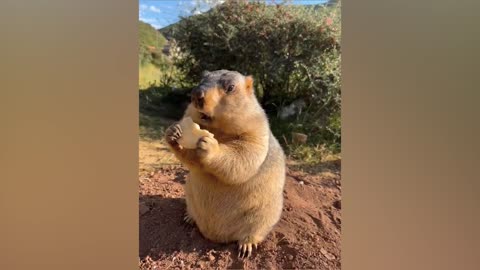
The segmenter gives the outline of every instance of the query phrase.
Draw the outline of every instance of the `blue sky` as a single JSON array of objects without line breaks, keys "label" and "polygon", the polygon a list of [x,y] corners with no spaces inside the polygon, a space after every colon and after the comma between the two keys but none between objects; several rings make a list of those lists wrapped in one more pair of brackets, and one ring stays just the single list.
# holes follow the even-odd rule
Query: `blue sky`
[{"label": "blue sky", "polygon": [[[180,19],[180,16],[186,16],[190,15],[197,2],[203,2],[198,0],[139,0],[139,18],[140,20],[150,24],[156,28],[161,28],[176,22]],[[326,0],[293,0],[293,4],[317,4],[326,2]],[[207,6],[201,6],[201,11],[203,12],[207,10]],[[277,2],[281,2],[281,0],[277,0]],[[266,0],[269,1],[273,0]]]}]

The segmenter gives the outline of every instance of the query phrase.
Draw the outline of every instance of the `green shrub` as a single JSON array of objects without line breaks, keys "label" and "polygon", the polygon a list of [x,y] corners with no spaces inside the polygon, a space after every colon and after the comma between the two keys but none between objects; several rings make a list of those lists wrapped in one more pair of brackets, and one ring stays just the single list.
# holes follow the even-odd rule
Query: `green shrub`
[{"label": "green shrub", "polygon": [[[203,14],[182,19],[178,24],[168,29],[169,35],[175,39],[184,54],[176,60],[176,65],[186,76],[191,83],[197,83],[203,70],[231,69],[254,76],[257,94],[263,106],[270,115],[272,130],[284,145],[289,145],[291,132],[303,132],[309,136],[307,147],[312,147],[320,149],[318,145],[327,145],[330,151],[339,152],[341,139],[340,130],[341,92],[340,81],[340,5],[308,7],[288,5],[268,5],[258,2],[228,1]],[[298,99],[304,100],[308,106],[301,113],[286,120],[278,119],[275,115],[281,107]]]},{"label": "green shrub", "polygon": [[[318,68],[326,54],[336,53],[339,47],[339,28],[338,7],[330,8],[319,6],[315,8],[309,8],[298,6],[266,5],[262,3],[247,3],[235,1],[229,1],[204,14],[183,19],[173,31],[172,35],[178,42],[182,50],[188,54],[177,63],[187,74],[188,78],[197,81],[203,70],[228,69],[236,70],[254,76],[256,88],[263,105],[286,103],[300,97],[311,99],[313,94],[321,95],[313,98],[321,101],[327,92],[325,84],[319,82],[322,78],[322,70]],[[306,80],[313,81],[306,84]]]}]

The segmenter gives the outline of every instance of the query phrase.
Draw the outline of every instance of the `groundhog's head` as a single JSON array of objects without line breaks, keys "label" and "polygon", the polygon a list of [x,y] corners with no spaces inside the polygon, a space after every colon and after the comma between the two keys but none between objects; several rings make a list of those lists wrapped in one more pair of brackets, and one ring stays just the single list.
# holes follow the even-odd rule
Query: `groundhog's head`
[{"label": "groundhog's head", "polygon": [[253,78],[250,76],[245,76],[235,71],[223,70],[218,70],[210,72],[206,71],[202,74],[202,79],[198,86],[193,89],[191,95],[191,102],[187,109],[186,115],[191,117],[194,121],[204,128],[212,130],[217,130],[227,134],[239,134],[245,131],[247,127],[252,125],[251,121],[260,121],[258,118],[264,116],[263,111],[259,105],[254,93],[253,84]]}]

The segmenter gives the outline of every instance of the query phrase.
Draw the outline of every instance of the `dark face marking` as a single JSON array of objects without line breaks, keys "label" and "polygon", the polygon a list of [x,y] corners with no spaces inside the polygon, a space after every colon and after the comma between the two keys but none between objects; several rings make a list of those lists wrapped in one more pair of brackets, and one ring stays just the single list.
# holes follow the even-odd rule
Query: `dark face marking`
[{"label": "dark face marking", "polygon": [[[235,97],[244,83],[245,77],[241,74],[235,71],[221,70],[206,72],[202,73],[202,78],[199,84],[192,90],[191,97],[191,103],[196,112],[198,118],[205,125],[210,125],[217,121],[226,121],[223,117],[231,117],[242,107],[241,100],[237,100]],[[224,114],[228,112],[227,116]]]}]

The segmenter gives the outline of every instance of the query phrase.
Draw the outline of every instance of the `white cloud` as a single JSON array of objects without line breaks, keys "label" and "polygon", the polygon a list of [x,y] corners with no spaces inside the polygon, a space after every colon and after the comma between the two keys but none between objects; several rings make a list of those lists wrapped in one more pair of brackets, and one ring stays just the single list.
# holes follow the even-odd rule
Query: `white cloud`
[{"label": "white cloud", "polygon": [[163,28],[163,26],[161,24],[155,23],[150,24],[155,28],[158,29]]},{"label": "white cloud", "polygon": [[160,9],[152,5],[152,7],[151,5],[149,9],[151,9],[149,10],[156,13],[160,13],[162,11]]},{"label": "white cloud", "polygon": [[143,18],[142,18],[139,20],[149,24],[155,28],[158,29],[163,27],[164,25],[160,22],[155,19]]},{"label": "white cloud", "polygon": [[141,17],[140,20],[145,22],[148,23],[152,24],[153,23],[158,22],[157,19],[153,18],[147,18]]},{"label": "white cloud", "polygon": [[140,10],[144,10],[148,9],[148,6],[144,4],[141,4],[140,6]]}]

